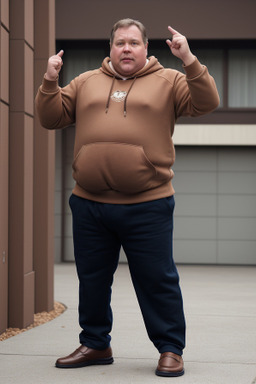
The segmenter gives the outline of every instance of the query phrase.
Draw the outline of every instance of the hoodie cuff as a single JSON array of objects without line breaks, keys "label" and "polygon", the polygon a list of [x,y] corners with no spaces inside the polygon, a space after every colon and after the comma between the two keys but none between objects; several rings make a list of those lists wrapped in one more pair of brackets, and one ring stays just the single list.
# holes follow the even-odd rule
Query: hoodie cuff
[{"label": "hoodie cuff", "polygon": [[187,79],[192,79],[198,76],[202,73],[203,69],[203,67],[197,58],[196,56],[195,59],[193,63],[187,66],[186,67],[183,63],[183,67],[186,73]]},{"label": "hoodie cuff", "polygon": [[44,75],[42,85],[42,90],[43,92],[52,93],[57,92],[59,89],[58,82],[58,78],[55,80],[47,80]]}]

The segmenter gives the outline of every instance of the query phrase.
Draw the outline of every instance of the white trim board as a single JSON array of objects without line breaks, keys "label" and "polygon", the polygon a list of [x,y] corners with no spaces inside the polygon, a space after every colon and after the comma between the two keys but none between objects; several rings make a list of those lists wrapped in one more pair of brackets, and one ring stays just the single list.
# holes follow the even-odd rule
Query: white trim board
[{"label": "white trim board", "polygon": [[228,124],[176,124],[174,133],[173,138],[175,145],[227,145],[252,146],[256,145],[256,125],[248,125],[246,124],[242,125],[234,124],[230,125]]}]

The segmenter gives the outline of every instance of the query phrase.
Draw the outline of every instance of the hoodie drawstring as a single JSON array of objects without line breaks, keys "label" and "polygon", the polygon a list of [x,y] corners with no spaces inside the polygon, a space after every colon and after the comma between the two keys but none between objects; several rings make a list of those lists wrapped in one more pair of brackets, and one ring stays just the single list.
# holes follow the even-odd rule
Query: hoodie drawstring
[{"label": "hoodie drawstring", "polygon": [[[127,113],[127,99],[130,92],[137,78],[135,77],[132,82],[128,90],[124,100],[124,117],[126,117]],[[110,101],[111,96],[114,85],[115,80],[115,76],[113,76],[113,78],[111,86],[108,97],[105,110],[105,113],[109,113],[108,112]]]},{"label": "hoodie drawstring", "polygon": [[106,106],[105,113],[109,113],[108,112],[110,101],[111,95],[114,85],[115,80],[115,76],[113,76],[111,87],[109,93],[107,102]]},{"label": "hoodie drawstring", "polygon": [[124,117],[126,117],[127,113],[127,99],[130,92],[136,80],[136,76],[133,80],[131,85],[126,95],[124,102]]}]

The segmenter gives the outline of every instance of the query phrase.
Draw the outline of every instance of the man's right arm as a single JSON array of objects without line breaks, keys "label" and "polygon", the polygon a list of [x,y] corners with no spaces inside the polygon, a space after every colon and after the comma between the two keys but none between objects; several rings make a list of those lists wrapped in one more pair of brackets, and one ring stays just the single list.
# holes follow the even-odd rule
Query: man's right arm
[{"label": "man's right arm", "polygon": [[62,66],[62,57],[64,52],[60,51],[57,55],[51,56],[48,61],[47,70],[44,76],[42,84],[39,88],[35,100],[36,107],[41,125],[48,129],[54,129],[61,128],[73,124],[75,121],[76,88],[75,80],[72,80],[70,84],[64,88],[60,88],[58,84],[58,76]]}]

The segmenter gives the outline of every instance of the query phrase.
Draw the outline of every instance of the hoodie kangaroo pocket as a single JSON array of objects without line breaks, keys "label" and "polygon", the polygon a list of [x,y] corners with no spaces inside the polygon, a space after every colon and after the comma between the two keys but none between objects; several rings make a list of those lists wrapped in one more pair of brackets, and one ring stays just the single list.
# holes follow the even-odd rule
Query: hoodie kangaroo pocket
[{"label": "hoodie kangaroo pocket", "polygon": [[158,180],[157,170],[147,157],[142,146],[123,143],[108,142],[98,142],[82,146],[73,163],[73,177],[78,184],[85,190],[91,193],[98,194],[104,193],[104,191],[114,190],[127,194],[135,194],[155,187],[163,182]]}]

